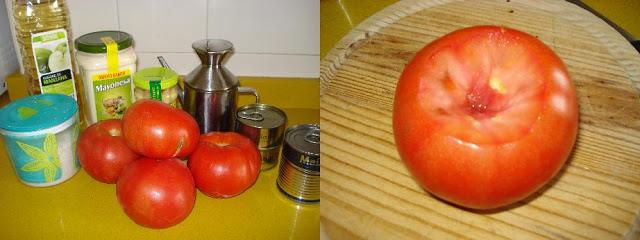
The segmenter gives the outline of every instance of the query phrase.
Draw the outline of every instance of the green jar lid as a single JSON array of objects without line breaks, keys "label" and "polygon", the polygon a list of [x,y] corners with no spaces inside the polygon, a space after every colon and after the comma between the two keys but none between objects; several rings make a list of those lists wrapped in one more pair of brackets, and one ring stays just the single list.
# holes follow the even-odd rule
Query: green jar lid
[{"label": "green jar lid", "polygon": [[99,31],[85,34],[79,37],[75,41],[75,45],[76,49],[83,52],[92,53],[106,53],[107,49],[106,45],[102,42],[101,38],[106,37],[110,37],[117,43],[119,51],[125,49],[132,45],[133,39],[131,35],[127,33],[119,31]]},{"label": "green jar lid", "polygon": [[160,85],[161,89],[166,89],[172,87],[176,85],[178,81],[178,74],[174,71],[170,69],[162,67],[149,67],[136,72],[133,77],[134,83],[136,87],[148,90],[150,89],[149,81],[160,81]]}]

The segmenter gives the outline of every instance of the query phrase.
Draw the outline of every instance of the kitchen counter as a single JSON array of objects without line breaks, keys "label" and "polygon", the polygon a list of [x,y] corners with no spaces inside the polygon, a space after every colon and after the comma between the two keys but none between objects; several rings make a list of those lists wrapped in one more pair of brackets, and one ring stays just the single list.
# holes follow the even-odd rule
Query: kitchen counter
[{"label": "kitchen counter", "polygon": [[[10,163],[2,139],[0,142],[0,239],[319,239],[319,204],[301,204],[286,198],[276,187],[278,167],[262,172],[254,186],[239,196],[228,199],[215,199],[198,192],[195,205],[189,217],[179,224],[167,229],[155,230],[142,227],[130,220],[119,206],[116,196],[115,186],[98,182],[82,170],[69,180],[61,184],[43,188],[29,187],[19,182]],[[262,102],[280,107],[287,113],[289,126],[302,123],[319,123],[319,83],[317,79],[307,79],[240,77],[241,85],[254,87],[261,93]],[[8,80],[11,99],[23,96],[25,91],[21,76],[14,73]],[[248,96],[240,98],[240,105],[249,103],[252,99]],[[6,104],[9,100],[5,95],[0,105]]]}]

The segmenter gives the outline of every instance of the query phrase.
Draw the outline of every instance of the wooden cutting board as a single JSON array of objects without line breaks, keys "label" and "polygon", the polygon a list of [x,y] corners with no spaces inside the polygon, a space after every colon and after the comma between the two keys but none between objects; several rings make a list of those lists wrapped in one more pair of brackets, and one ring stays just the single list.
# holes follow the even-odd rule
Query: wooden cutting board
[{"label": "wooden cutting board", "polygon": [[[367,238],[373,239],[638,239],[640,235],[640,92],[640,55],[612,27],[588,12],[566,1],[519,1],[515,0],[487,1],[408,0],[397,3],[371,17],[346,35],[326,57],[321,64],[321,220],[323,228],[331,239]],[[461,209],[436,199],[427,193],[416,183],[399,158],[394,144],[392,126],[392,107],[396,82],[404,67],[419,49],[434,39],[459,28],[485,24],[506,26],[524,31],[536,36],[557,52],[566,64],[576,86],[580,105],[579,136],[573,153],[567,164],[552,182],[533,196],[509,207],[489,212],[474,212]]]}]

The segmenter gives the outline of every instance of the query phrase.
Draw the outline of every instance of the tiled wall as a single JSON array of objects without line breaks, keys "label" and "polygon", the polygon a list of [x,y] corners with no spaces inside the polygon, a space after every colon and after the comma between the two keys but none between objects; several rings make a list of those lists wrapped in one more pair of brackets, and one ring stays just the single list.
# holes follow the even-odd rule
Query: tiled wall
[{"label": "tiled wall", "polygon": [[221,38],[229,40],[235,45],[235,53],[226,66],[235,74],[239,76],[310,77],[319,77],[319,0],[172,0],[67,0],[72,22],[72,32],[74,38],[93,31],[118,29],[132,34],[134,38],[136,51],[139,57],[138,68],[159,65],[156,57],[162,55],[177,72],[185,74],[192,70],[200,62],[190,47],[193,41],[208,38]]}]

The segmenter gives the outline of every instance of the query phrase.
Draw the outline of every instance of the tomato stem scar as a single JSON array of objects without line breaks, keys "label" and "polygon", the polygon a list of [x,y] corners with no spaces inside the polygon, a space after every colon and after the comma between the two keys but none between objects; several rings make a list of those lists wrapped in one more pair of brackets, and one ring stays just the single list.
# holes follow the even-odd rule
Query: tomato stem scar
[{"label": "tomato stem scar", "polygon": [[122,132],[116,129],[110,129],[108,132],[109,135],[113,137],[119,136],[123,135],[120,133]]},{"label": "tomato stem scar", "polygon": [[469,115],[478,120],[492,117],[497,114],[496,107],[494,102],[497,92],[493,90],[490,84],[482,83],[478,83],[473,87],[472,87],[466,95],[466,100],[464,104],[464,107]]},{"label": "tomato stem scar", "polygon": [[494,76],[493,75],[489,81],[489,85],[491,88],[492,89],[501,94],[505,94],[506,93],[506,89],[503,84],[497,77]]}]

